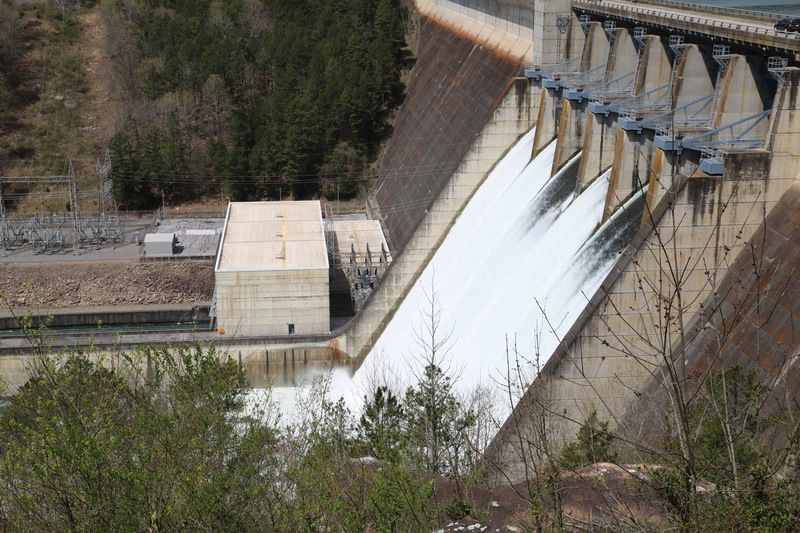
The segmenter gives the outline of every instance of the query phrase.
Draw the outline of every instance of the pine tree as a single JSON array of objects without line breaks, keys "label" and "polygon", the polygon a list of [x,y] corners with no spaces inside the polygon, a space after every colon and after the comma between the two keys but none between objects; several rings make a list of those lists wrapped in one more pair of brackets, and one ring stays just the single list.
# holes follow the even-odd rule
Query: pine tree
[{"label": "pine tree", "polygon": [[372,456],[395,463],[401,459],[402,454],[405,443],[404,430],[404,421],[405,413],[400,401],[387,386],[380,386],[376,390],[372,399],[368,401],[365,396],[365,408],[359,422],[359,436],[366,444]]},{"label": "pine tree", "polygon": [[618,455],[613,449],[613,435],[608,431],[609,421],[599,421],[596,410],[592,410],[584,423],[578,431],[577,440],[568,444],[562,452],[562,461],[565,468],[572,470],[600,462],[618,462]]}]

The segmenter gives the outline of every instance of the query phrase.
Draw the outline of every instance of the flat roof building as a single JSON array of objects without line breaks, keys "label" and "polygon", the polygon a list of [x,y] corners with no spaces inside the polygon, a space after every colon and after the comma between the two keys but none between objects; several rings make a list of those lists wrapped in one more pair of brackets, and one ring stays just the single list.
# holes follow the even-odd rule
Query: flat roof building
[{"label": "flat roof building", "polygon": [[149,233],[144,237],[145,253],[147,257],[163,257],[174,255],[175,233]]},{"label": "flat roof building", "polygon": [[329,287],[329,264],[320,201],[287,201],[283,202],[235,202],[229,204],[215,268],[216,285],[215,310],[219,330],[227,335],[275,335],[323,333],[330,330]]}]

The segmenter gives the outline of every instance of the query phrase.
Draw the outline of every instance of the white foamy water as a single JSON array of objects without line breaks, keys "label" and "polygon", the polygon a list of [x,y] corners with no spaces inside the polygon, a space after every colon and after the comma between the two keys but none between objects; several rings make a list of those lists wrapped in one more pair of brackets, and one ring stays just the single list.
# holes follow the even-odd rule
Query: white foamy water
[{"label": "white foamy water", "polygon": [[[525,360],[545,363],[563,335],[575,321],[591,295],[612,267],[613,254],[601,254],[597,242],[590,239],[600,222],[608,185],[607,176],[600,177],[576,199],[574,173],[562,172],[549,180],[554,153],[554,142],[529,164],[534,132],[530,132],[511,149],[476,193],[354,377],[354,396],[361,397],[379,381],[387,382],[399,391],[412,384],[424,366],[420,356],[425,352],[418,341],[430,323],[431,295],[435,297],[440,341],[447,339],[445,365],[459,376],[457,388],[466,392],[479,385],[505,381],[508,357],[514,358],[514,350]],[[597,260],[587,257],[590,253],[604,258]]]},{"label": "white foamy water", "polygon": [[346,368],[334,368],[326,369],[316,368],[304,374],[297,373],[293,386],[281,386],[275,385],[250,389],[245,398],[245,414],[249,416],[258,416],[271,422],[275,422],[282,426],[303,426],[310,416],[310,409],[320,409],[320,401],[323,396],[334,403],[340,398],[345,398],[354,407],[359,408],[353,397],[352,384]]}]

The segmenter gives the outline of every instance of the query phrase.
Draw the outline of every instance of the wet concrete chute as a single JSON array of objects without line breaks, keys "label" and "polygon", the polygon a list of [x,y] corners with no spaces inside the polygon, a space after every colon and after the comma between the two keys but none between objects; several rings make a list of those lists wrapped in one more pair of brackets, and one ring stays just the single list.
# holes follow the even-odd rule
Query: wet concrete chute
[{"label": "wet concrete chute", "polygon": [[[442,365],[451,368],[464,394],[480,386],[488,387],[500,398],[511,365],[516,366],[516,360],[544,365],[560,339],[573,323],[610,269],[623,242],[625,223],[610,221],[598,231],[608,186],[608,175],[599,176],[581,195],[576,195],[578,156],[550,180],[555,143],[528,163],[535,132],[531,131],[504,157],[471,200],[353,379],[357,391],[365,391],[376,373],[395,376],[394,384],[411,385],[426,363],[428,334],[433,304],[444,351]],[[511,409],[500,401],[499,416]],[[592,238],[610,232],[612,238]]]}]

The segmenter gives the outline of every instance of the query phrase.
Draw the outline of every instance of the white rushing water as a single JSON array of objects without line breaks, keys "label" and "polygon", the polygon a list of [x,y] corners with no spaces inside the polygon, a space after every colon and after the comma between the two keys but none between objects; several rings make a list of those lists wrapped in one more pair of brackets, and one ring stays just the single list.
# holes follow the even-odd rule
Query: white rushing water
[{"label": "white rushing water", "polygon": [[421,357],[425,352],[419,341],[430,324],[431,302],[434,297],[438,316],[438,342],[447,339],[443,349],[448,351],[443,365],[458,376],[457,388],[464,391],[505,381],[508,358],[516,352],[525,360],[545,363],[563,334],[570,328],[613,264],[616,255],[612,250],[624,229],[611,223],[593,236],[601,220],[608,184],[607,176],[601,176],[576,199],[574,161],[563,171],[549,180],[554,153],[554,142],[528,164],[534,133],[530,132],[507,153],[471,200],[354,377],[352,394],[360,398],[381,380],[400,392],[412,385],[424,366]]}]

